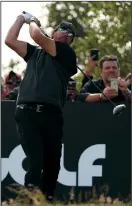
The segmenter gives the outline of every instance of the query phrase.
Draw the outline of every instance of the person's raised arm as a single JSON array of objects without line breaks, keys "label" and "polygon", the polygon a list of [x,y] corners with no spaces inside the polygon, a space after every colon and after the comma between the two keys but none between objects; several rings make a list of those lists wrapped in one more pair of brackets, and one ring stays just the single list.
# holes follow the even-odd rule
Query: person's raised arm
[{"label": "person's raised arm", "polygon": [[21,15],[19,15],[9,30],[5,39],[5,44],[17,53],[19,56],[24,57],[26,55],[27,51],[27,43],[23,41],[18,40],[18,38],[20,30],[25,22],[25,20],[23,16]]},{"label": "person's raised arm", "polygon": [[32,39],[40,46],[48,53],[53,56],[56,56],[56,48],[55,41],[53,39],[49,38],[45,35],[44,34],[39,27],[34,19],[35,18],[32,18],[29,26],[29,32]]}]

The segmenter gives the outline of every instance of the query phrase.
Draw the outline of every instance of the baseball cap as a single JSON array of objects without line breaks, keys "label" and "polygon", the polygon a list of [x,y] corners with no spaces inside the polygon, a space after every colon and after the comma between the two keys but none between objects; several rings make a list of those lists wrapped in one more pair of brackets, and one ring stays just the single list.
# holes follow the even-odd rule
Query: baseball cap
[{"label": "baseball cap", "polygon": [[69,22],[61,22],[55,29],[55,31],[59,28],[71,29],[69,30],[72,32],[73,36],[76,36],[76,32],[75,28],[73,24]]}]

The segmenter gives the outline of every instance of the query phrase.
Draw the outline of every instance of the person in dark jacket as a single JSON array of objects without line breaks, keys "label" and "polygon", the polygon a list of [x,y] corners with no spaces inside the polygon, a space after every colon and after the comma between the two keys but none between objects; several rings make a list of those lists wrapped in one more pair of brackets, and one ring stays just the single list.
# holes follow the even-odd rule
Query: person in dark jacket
[{"label": "person in dark jacket", "polygon": [[[118,60],[116,56],[111,55],[107,55],[103,57],[102,57],[100,61],[101,74],[101,78],[97,79],[98,80],[93,80],[94,82],[100,89],[105,95],[114,101],[122,101],[126,100],[130,101],[131,99],[131,92],[129,89],[126,81],[120,77],[120,69]],[[106,97],[94,86],[92,82],[88,81],[81,90],[80,92],[82,95],[85,94],[84,97],[84,101],[96,101],[94,102],[103,101],[107,101]],[[117,79],[118,81],[118,91],[117,91],[113,88],[112,87],[111,89],[110,82],[112,78]],[[87,92],[88,93],[90,94],[85,98]]]}]

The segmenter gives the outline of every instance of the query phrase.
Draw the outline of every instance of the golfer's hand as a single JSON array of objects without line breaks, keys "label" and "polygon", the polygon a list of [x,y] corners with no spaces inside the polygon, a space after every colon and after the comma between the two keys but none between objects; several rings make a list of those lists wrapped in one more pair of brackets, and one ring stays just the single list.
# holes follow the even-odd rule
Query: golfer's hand
[{"label": "golfer's hand", "polygon": [[29,24],[32,17],[34,17],[34,16],[27,12],[23,11],[21,15],[22,16],[24,17],[25,23]]},{"label": "golfer's hand", "polygon": [[[110,98],[110,99],[115,97],[118,96],[118,92],[116,90],[109,87],[106,87],[103,91],[104,94],[109,98]],[[102,99],[105,100],[106,100],[106,98],[103,94],[102,96]]]}]

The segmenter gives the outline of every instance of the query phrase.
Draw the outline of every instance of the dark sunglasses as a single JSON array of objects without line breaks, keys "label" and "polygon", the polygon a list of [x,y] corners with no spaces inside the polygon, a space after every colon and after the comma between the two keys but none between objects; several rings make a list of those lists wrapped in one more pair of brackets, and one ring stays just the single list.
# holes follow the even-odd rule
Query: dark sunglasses
[{"label": "dark sunglasses", "polygon": [[68,34],[68,36],[73,36],[73,33],[72,32],[65,28],[61,28],[63,27],[59,28],[59,30],[62,34],[63,33],[67,32]]}]

